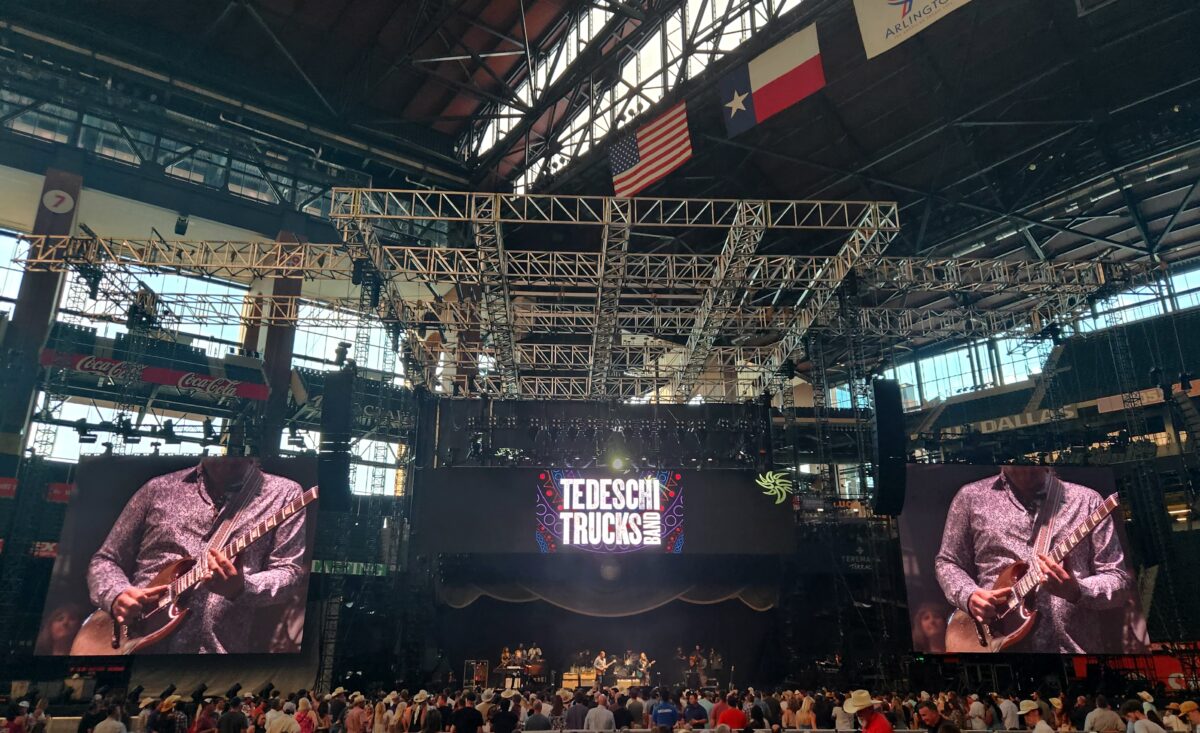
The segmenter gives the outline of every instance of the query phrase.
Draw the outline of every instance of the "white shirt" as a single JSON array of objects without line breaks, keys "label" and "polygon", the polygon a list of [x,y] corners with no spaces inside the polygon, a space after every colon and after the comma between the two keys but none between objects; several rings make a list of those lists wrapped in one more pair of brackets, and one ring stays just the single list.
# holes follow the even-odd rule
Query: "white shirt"
[{"label": "white shirt", "polygon": [[1005,698],[998,703],[998,705],[1003,717],[1003,725],[1005,729],[1011,731],[1020,729],[1018,706],[1011,699]]},{"label": "white shirt", "polygon": [[1047,722],[1043,720],[1039,720],[1033,729],[1033,733],[1055,733],[1054,729]]},{"label": "white shirt", "polygon": [[985,720],[985,706],[981,701],[975,700],[970,704],[968,712],[969,721],[970,725],[973,730],[984,730],[987,728]]},{"label": "white shirt", "polygon": [[1144,718],[1133,722],[1133,729],[1134,733],[1166,733],[1162,727],[1150,720]]},{"label": "white shirt", "polygon": [[1174,713],[1168,712],[1161,717],[1166,728],[1177,733],[1187,733],[1189,726]]},{"label": "white shirt", "polygon": [[614,717],[612,713],[607,707],[601,706],[597,706],[589,710],[585,719],[584,730],[593,731],[612,731],[616,729]]},{"label": "white shirt", "polygon": [[93,728],[93,733],[127,733],[127,730],[122,721],[111,718],[106,718]]}]

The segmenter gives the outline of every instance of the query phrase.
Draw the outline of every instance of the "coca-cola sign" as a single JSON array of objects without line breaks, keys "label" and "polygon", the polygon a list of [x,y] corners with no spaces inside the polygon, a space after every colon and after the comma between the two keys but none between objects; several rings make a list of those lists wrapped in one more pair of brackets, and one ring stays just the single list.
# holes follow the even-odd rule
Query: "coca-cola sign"
[{"label": "coca-cola sign", "polygon": [[138,378],[140,370],[140,366],[129,362],[120,361],[89,355],[78,357],[72,366],[73,370],[107,377],[115,382]]},{"label": "coca-cola sign", "polygon": [[220,377],[213,377],[192,373],[186,373],[179,377],[176,386],[181,390],[193,394],[199,392],[212,396],[224,398],[237,396],[240,382]]}]

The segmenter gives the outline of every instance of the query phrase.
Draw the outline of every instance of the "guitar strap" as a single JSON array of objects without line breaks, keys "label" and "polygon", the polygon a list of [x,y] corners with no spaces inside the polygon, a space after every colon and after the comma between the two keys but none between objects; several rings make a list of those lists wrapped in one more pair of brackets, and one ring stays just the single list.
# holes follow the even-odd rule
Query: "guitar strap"
[{"label": "guitar strap", "polygon": [[260,491],[263,484],[263,474],[260,467],[255,466],[249,478],[232,502],[225,507],[225,517],[218,526],[216,530],[205,544],[204,552],[211,548],[223,548],[228,541],[234,529],[238,526],[250,502]]},{"label": "guitar strap", "polygon": [[1058,510],[1062,502],[1064,490],[1061,480],[1051,473],[1050,482],[1045,498],[1036,518],[1038,529],[1034,546],[1034,555],[1031,559],[1034,567],[1036,568],[1037,556],[1049,553],[1058,517]]}]

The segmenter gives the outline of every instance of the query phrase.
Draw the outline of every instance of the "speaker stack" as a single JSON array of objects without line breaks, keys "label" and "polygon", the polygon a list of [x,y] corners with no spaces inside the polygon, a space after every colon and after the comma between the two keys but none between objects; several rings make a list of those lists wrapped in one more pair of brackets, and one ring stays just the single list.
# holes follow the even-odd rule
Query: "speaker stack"
[{"label": "speaker stack", "polygon": [[321,509],[329,511],[348,511],[351,507],[350,474],[350,450],[353,415],[353,400],[355,388],[355,374],[353,370],[344,369],[326,373],[323,388],[320,426],[321,432],[318,459],[318,480]]},{"label": "speaker stack", "polygon": [[906,488],[906,474],[907,440],[900,386],[896,380],[877,379],[873,383],[875,430],[875,489],[873,510],[876,515],[897,516],[903,508]]}]

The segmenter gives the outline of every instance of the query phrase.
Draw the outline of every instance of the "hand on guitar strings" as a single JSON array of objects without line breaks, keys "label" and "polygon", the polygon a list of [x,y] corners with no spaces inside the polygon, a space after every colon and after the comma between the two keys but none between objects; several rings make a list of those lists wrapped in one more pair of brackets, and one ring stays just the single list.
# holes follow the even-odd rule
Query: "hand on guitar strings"
[{"label": "hand on guitar strings", "polygon": [[210,576],[208,587],[214,592],[231,600],[236,598],[244,591],[244,576],[239,567],[220,551],[210,548],[208,552],[208,569]]},{"label": "hand on guitar strings", "polygon": [[991,589],[980,589],[971,594],[968,601],[970,616],[981,623],[993,620],[998,616],[1000,611],[1008,600],[1012,592],[1010,588]]},{"label": "hand on guitar strings", "polygon": [[120,593],[113,602],[111,610],[113,616],[117,622],[123,624],[140,619],[145,612],[150,610],[168,590],[168,586],[162,585],[145,588],[130,587]]},{"label": "hand on guitar strings", "polygon": [[1044,588],[1050,593],[1072,603],[1078,602],[1082,594],[1078,581],[1074,577],[1067,569],[1047,556],[1039,553],[1038,560],[1039,570],[1044,579]]}]

